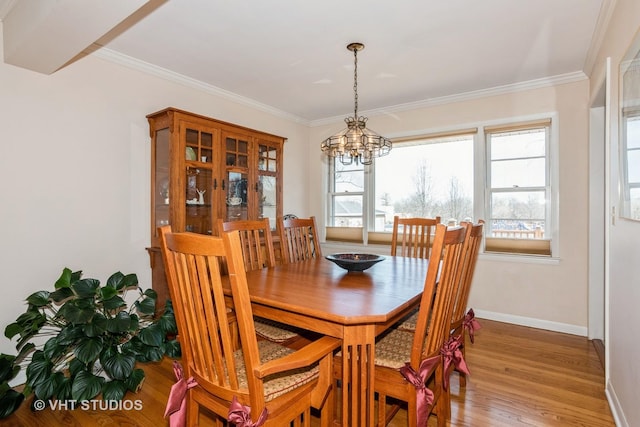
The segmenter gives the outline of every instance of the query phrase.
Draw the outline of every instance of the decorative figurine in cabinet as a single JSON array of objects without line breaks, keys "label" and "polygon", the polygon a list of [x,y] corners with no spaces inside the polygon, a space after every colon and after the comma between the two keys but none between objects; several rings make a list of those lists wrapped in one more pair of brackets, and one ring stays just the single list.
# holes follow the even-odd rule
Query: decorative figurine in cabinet
[{"label": "decorative figurine in cabinet", "polygon": [[151,246],[147,249],[150,255],[153,288],[158,294],[158,310],[162,309],[169,296],[159,244],[158,228],[169,223],[174,231],[188,231],[203,234],[216,235],[215,225],[219,217],[226,221],[269,218],[274,230],[276,218],[282,215],[282,155],[285,138],[246,128],[173,108],[167,108],[147,116],[150,128],[151,145]]}]

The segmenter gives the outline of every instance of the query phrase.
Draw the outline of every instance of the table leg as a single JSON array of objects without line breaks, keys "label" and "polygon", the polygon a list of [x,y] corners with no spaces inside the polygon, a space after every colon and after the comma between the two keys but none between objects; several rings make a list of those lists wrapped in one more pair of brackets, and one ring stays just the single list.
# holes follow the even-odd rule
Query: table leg
[{"label": "table leg", "polygon": [[343,358],[342,369],[342,426],[358,426],[367,427],[373,425],[374,417],[374,367],[375,345],[375,329],[373,325],[357,325],[353,326],[345,326],[342,351]]}]

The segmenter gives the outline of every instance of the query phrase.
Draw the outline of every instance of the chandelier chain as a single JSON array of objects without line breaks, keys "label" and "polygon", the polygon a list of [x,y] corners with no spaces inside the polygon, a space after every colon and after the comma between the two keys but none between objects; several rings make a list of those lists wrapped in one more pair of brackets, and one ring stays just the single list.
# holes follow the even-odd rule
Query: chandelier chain
[{"label": "chandelier chain", "polygon": [[358,116],[358,85],[357,80],[358,76],[357,71],[357,67],[358,63],[357,56],[358,49],[354,49],[354,83],[353,87],[354,93],[354,119],[357,120]]}]

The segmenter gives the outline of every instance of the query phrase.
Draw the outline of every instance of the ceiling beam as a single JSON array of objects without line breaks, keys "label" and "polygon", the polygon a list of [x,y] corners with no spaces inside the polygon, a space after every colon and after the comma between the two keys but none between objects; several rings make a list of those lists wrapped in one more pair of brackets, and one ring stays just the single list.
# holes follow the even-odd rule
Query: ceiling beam
[{"label": "ceiling beam", "polygon": [[[13,65],[46,74],[51,74],[69,63],[80,55],[95,42],[103,37],[116,27],[123,31],[121,24],[133,15],[140,18],[148,13],[136,14],[139,9],[149,9],[149,4],[154,9],[167,0],[59,0],[53,1],[31,0],[22,0],[14,3],[3,20],[4,62]],[[129,22],[128,28],[133,23]]]}]

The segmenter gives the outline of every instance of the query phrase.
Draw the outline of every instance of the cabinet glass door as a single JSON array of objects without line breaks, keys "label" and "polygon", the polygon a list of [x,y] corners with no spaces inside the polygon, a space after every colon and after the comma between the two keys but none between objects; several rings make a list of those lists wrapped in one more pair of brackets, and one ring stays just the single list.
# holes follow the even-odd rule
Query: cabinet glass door
[{"label": "cabinet glass door", "polygon": [[258,156],[258,181],[257,186],[258,218],[269,218],[272,229],[276,229],[277,203],[277,188],[278,184],[277,180],[279,148],[265,144],[259,143],[257,152]]},{"label": "cabinet glass door", "polygon": [[246,173],[235,171],[228,171],[226,179],[226,212],[225,221],[244,220],[248,220],[248,177]]},{"label": "cabinet glass door", "polygon": [[213,166],[214,162],[214,136],[215,130],[209,130],[200,126],[183,123],[183,136],[185,143],[184,157],[185,161],[185,192],[184,231],[212,235],[213,227],[214,186]]},{"label": "cabinet glass door", "polygon": [[170,161],[170,132],[168,128],[164,128],[156,131],[154,141],[155,143],[153,148],[154,156],[154,161],[153,180],[154,190],[152,194],[152,241],[159,239],[157,228],[170,223],[170,206],[169,208],[170,196],[169,188],[170,182],[170,169],[169,165]]},{"label": "cabinet glass door", "polygon": [[250,204],[249,195],[249,137],[227,135],[225,138],[225,177],[223,183],[223,188],[226,192],[225,202],[226,208],[224,216],[223,214],[224,221],[245,220],[249,219],[249,208]]}]

